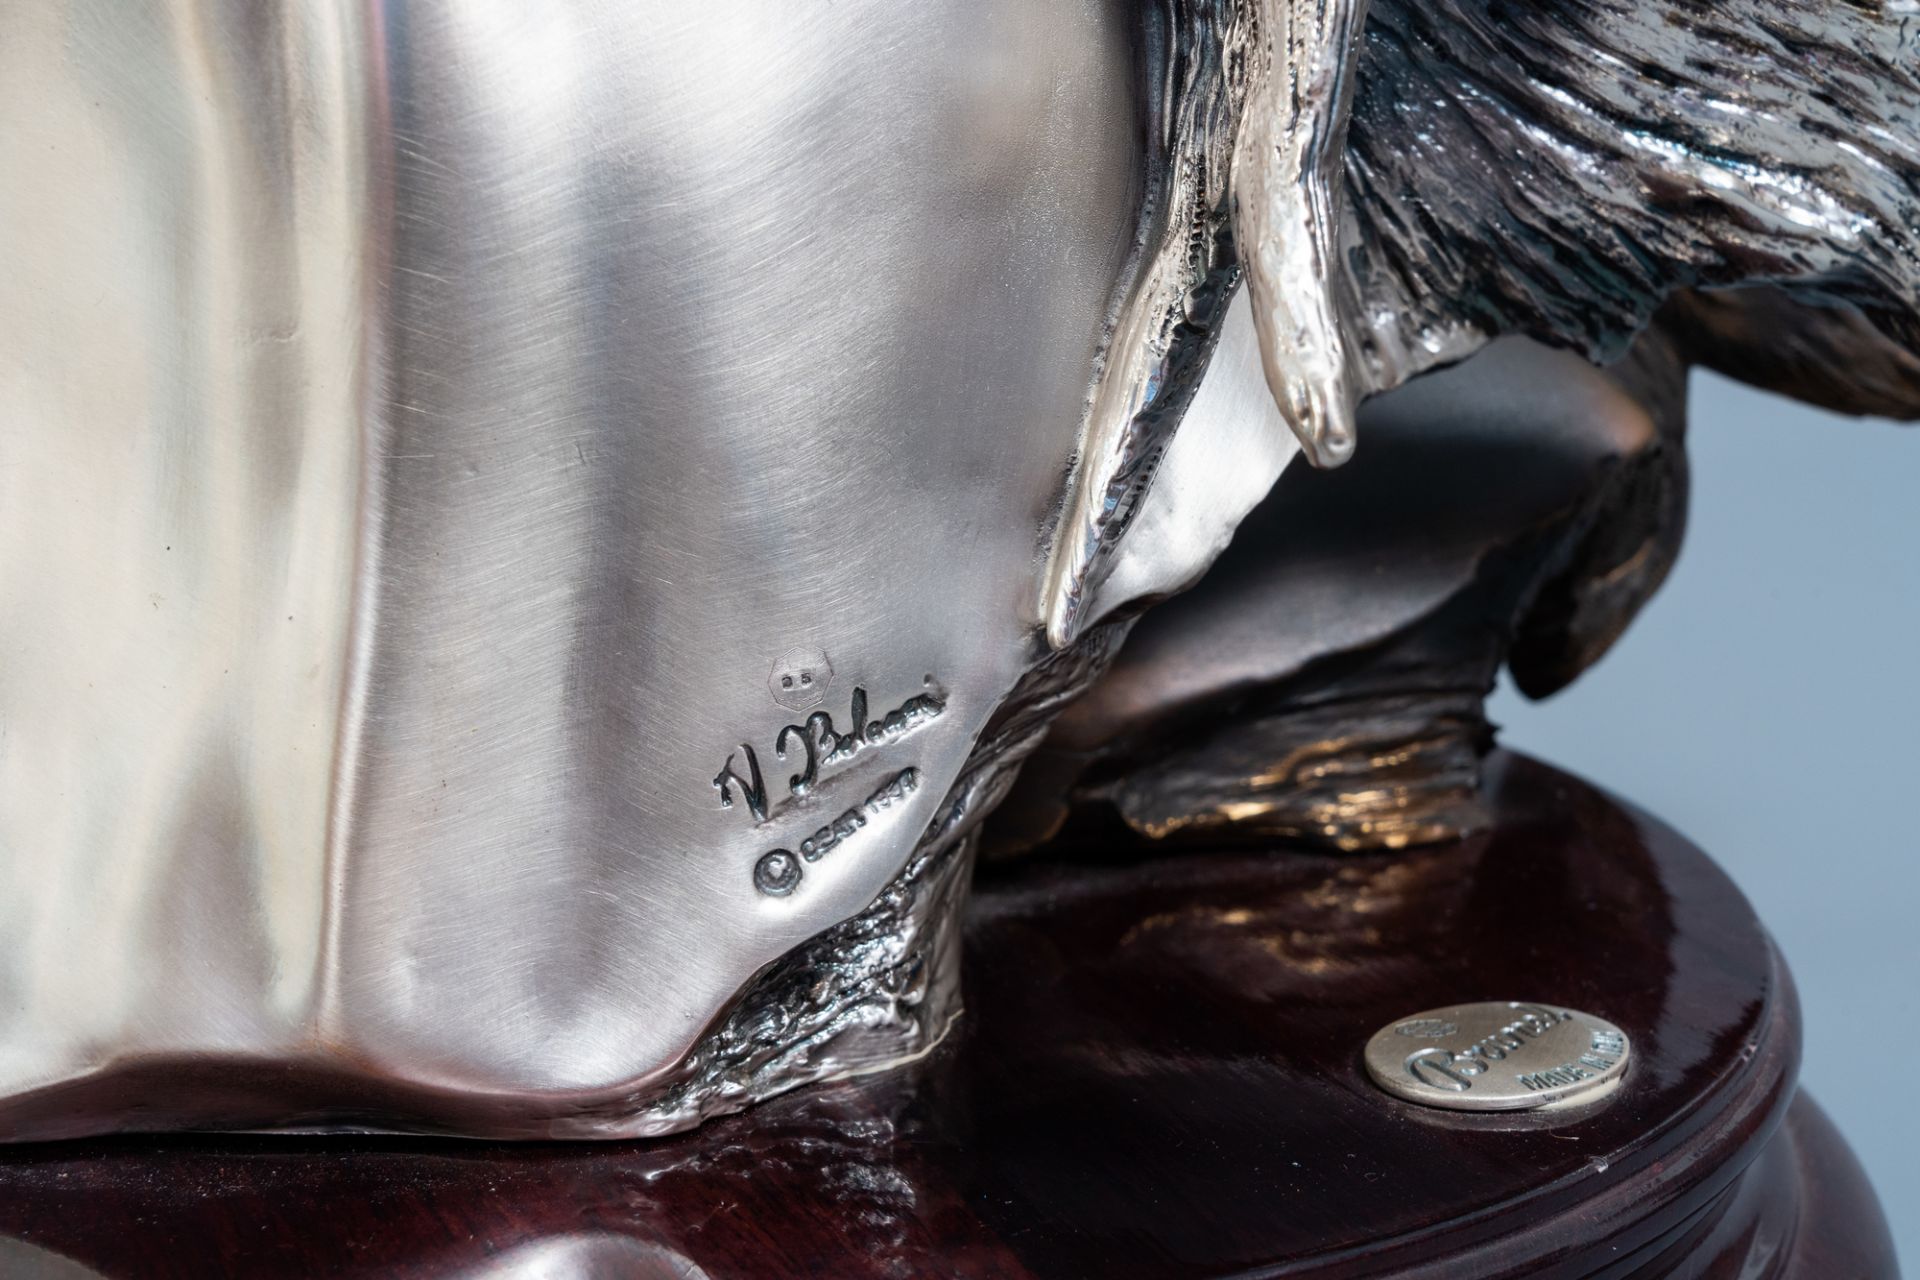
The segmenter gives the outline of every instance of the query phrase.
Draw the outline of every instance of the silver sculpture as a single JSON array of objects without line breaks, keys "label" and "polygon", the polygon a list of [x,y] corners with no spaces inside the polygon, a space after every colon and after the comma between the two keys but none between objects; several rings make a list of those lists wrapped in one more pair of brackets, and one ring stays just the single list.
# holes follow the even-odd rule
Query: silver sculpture
[{"label": "silver sculpture", "polygon": [[975,0],[657,3],[22,0],[0,16],[0,698],[0,1136],[19,1140],[133,1128],[374,1126],[514,1137],[660,1134],[808,1081],[903,1061],[931,1049],[957,1014],[953,930],[979,827],[1062,706],[1099,676],[1140,608],[1193,582],[1302,446],[1321,465],[1353,451],[1358,404],[1511,331],[1611,360],[1674,289],[1767,280],[1790,292],[1797,333],[1848,333],[1848,350],[1896,369],[1915,345],[1916,58],[1909,4],[1557,0],[1515,14],[1486,0]]}]

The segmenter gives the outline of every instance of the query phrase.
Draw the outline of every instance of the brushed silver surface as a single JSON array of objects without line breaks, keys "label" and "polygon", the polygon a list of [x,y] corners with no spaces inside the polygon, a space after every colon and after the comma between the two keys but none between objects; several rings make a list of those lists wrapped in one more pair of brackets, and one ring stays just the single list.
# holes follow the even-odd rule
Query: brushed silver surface
[{"label": "brushed silver surface", "polygon": [[[0,162],[0,240],[0,955],[0,1134],[39,1131],[60,1089],[130,1073],[263,1063],[404,1085],[415,1122],[473,1129],[489,1100],[523,1108],[526,1126],[621,1131],[760,969],[876,900],[942,813],[987,719],[1039,656],[1038,574],[1099,351],[1135,238],[1142,162],[1135,60],[1120,0],[701,4],[154,0],[37,0],[0,11]],[[852,814],[859,820],[780,897],[756,888],[756,864]],[[833,677],[811,709],[774,693],[783,664],[818,655]],[[847,749],[795,789],[811,716],[824,712]],[[713,779],[752,752],[765,787],[763,817]],[[180,1124],[200,1106],[180,1087],[152,1117]],[[899,730],[889,721],[917,698],[940,707]]]},{"label": "brushed silver surface", "polygon": [[133,1055],[277,1055],[313,1038],[319,981],[337,962],[326,944],[329,830],[337,828],[336,753],[358,711],[346,688],[372,377],[369,302],[381,289],[384,230],[373,213],[374,41],[359,6],[83,2],[0,6],[0,345],[0,1096],[74,1079]]},{"label": "brushed silver surface", "polygon": [[1502,1112],[1597,1101],[1618,1084],[1629,1069],[1632,1045],[1620,1028],[1596,1016],[1557,1005],[1516,1002],[1480,1002],[1433,1009],[1401,1019],[1378,1031],[1366,1044],[1364,1059],[1369,1076],[1382,1090],[1408,1101],[1455,1111]]},{"label": "brushed silver surface", "polygon": [[978,824],[1053,716],[1113,655],[1132,606],[1191,582],[1298,447],[1329,464],[1350,449],[1353,403],[1512,329],[1604,353],[1677,285],[1772,279],[1916,346],[1914,32],[1903,8],[1796,0],[1536,6],[1517,19],[1483,0],[920,0],[717,0],[691,8],[658,0],[17,0],[0,11],[0,685],[0,1139],[162,1126],[396,1126],[515,1136],[659,1133],[788,1087],[926,1052],[957,1011],[953,928]]}]

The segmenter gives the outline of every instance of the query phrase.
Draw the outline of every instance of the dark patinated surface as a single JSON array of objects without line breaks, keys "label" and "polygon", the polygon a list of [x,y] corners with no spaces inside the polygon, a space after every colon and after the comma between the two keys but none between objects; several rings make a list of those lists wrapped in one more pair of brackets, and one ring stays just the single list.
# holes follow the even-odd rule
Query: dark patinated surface
[{"label": "dark patinated surface", "polygon": [[[790,1095],[687,1135],[652,1143],[506,1145],[361,1137],[145,1139],[14,1148],[0,1155],[0,1274],[66,1276],[814,1276],[1629,1275],[1867,1277],[1892,1275],[1891,1249],[1871,1194],[1843,1143],[1794,1086],[1798,1032],[1791,984],[1740,894],[1706,858],[1673,833],[1545,766],[1497,754],[1490,767],[1491,831],[1462,843],[1395,857],[1227,852],[1100,867],[1029,859],[983,883],[970,914],[963,1030],[915,1069]],[[1474,1117],[1425,1110],[1375,1092],[1360,1068],[1361,1045],[1387,1020],[1434,1005],[1495,997],[1561,1002],[1605,1016],[1633,1036],[1636,1065],[1611,1101],[1559,1116]]]}]

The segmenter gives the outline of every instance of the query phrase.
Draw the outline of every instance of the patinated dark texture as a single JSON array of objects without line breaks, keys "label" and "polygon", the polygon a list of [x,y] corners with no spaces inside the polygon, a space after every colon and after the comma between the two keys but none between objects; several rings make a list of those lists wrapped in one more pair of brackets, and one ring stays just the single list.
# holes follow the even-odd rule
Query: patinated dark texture
[{"label": "patinated dark texture", "polygon": [[[1778,290],[1779,303],[1739,302],[1701,327],[1744,345],[1790,307],[1812,308],[1775,336],[1782,360],[1702,347],[1693,358],[1817,400],[1880,412],[1908,400],[1920,339],[1920,28],[1904,0],[1167,0],[1142,7],[1148,173],[1132,286],[1123,294],[1095,387],[1048,589],[1047,634],[1066,644],[1154,476],[1214,346],[1232,290],[1246,287],[1274,401],[1314,462],[1334,466],[1354,452],[1357,406],[1510,333],[1581,351],[1601,364],[1619,359],[1678,292],[1743,286]],[[1689,324],[1720,305],[1703,301]]]},{"label": "patinated dark texture", "polygon": [[1584,348],[1600,359],[1616,357],[1672,291],[1693,286],[1775,281],[1811,300],[1854,303],[1875,331],[1914,351],[1917,262],[1920,83],[1920,31],[1908,6],[1879,0],[1557,0],[1539,4],[1502,0],[1376,0],[1371,6],[1349,130],[1347,247],[1356,274],[1376,385],[1390,385],[1478,335],[1518,331]]},{"label": "patinated dark texture", "polygon": [[[987,878],[968,917],[964,1033],[913,1070],[797,1092],[699,1130],[650,1143],[490,1144],[366,1137],[133,1139],[12,1148],[0,1156],[0,1271],[40,1275],[494,1277],[566,1274],[675,1277],[1393,1276],[1696,1276],[1775,1280],[1892,1277],[1892,1253],[1871,1194],[1842,1143],[1794,1085],[1799,1031],[1790,982],[1739,893],[1704,856],[1666,828],[1541,765],[1500,755],[1491,768],[1493,829],[1463,844],[1401,856],[1274,858],[1264,851],[1101,865],[1035,859]],[[1382,1095],[1364,1079],[1359,1050],[1373,1030],[1413,1010],[1475,998],[1556,998],[1616,1020],[1634,1039],[1636,1064],[1611,1102],[1565,1115],[1486,1118],[1431,1111]]]}]

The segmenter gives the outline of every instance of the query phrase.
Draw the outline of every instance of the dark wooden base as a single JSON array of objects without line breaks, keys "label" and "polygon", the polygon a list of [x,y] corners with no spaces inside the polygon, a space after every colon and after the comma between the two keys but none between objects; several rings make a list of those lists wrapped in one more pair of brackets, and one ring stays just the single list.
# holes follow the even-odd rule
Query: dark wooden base
[{"label": "dark wooden base", "polygon": [[[1391,858],[1224,853],[1101,866],[1028,862],[984,880],[970,916],[963,1031],[913,1069],[795,1094],[683,1137],[650,1143],[522,1146],[362,1137],[145,1139],[15,1148],[0,1155],[0,1275],[215,1276],[1208,1276],[1518,1276],[1889,1277],[1892,1249],[1872,1193],[1843,1141],[1795,1085],[1798,1016],[1786,972],[1740,894],[1705,857],[1671,832],[1541,764],[1500,756],[1490,782],[1497,829],[1466,844]],[[1362,1076],[1360,1047],[1380,1024],[1429,1006],[1484,998],[1565,1002],[1617,1022],[1634,1037],[1636,1065],[1611,1100],[1560,1116],[1474,1117],[1426,1110],[1379,1094]]]}]

